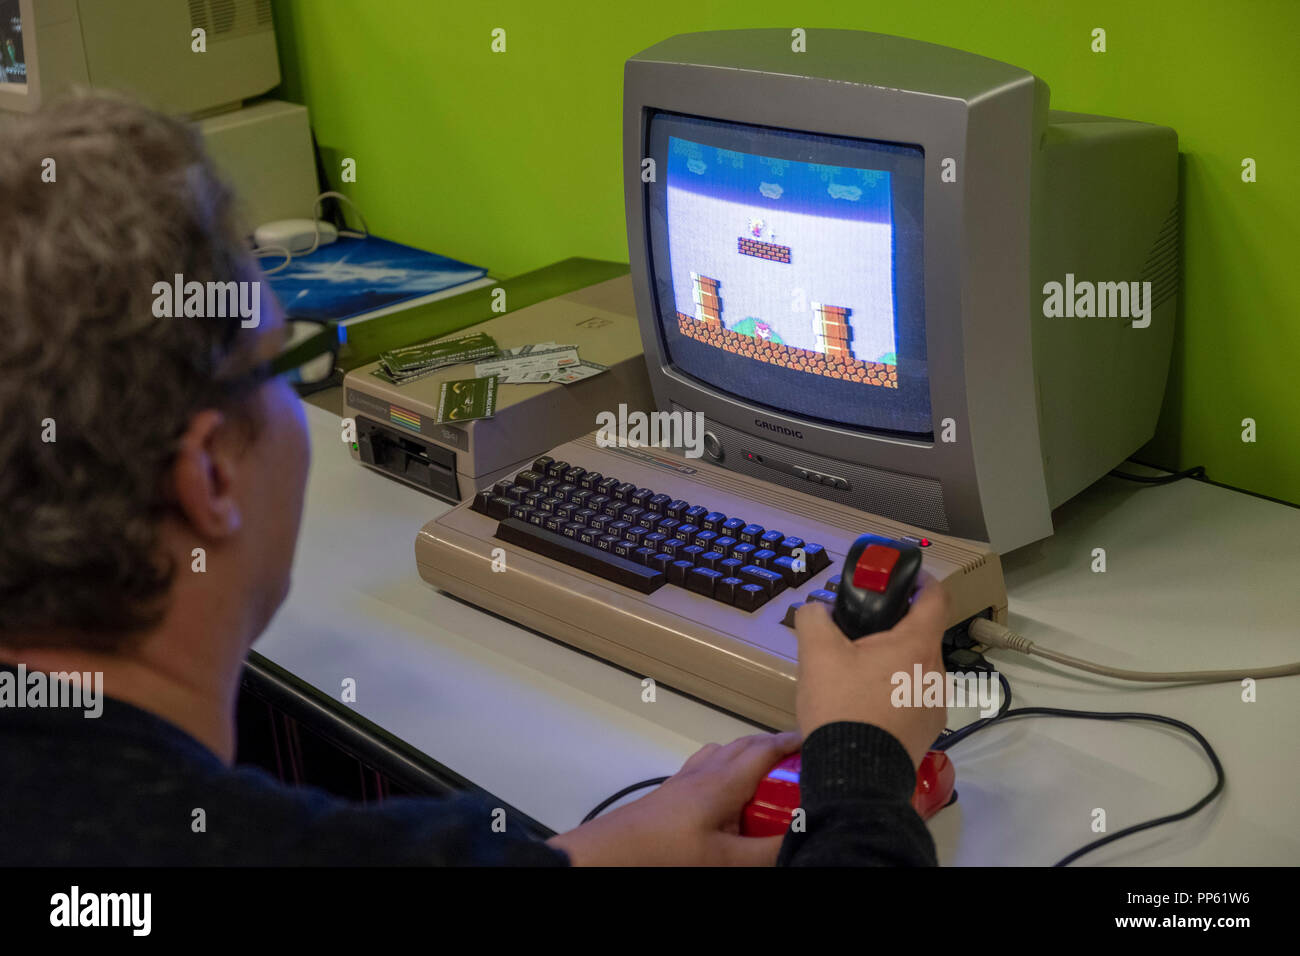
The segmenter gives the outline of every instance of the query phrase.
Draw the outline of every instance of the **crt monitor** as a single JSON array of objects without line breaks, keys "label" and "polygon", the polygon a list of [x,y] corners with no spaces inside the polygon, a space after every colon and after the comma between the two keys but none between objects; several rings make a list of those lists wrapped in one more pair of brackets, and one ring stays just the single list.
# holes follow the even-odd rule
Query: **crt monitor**
[{"label": "crt monitor", "polygon": [[[0,110],[26,112],[75,87],[111,89],[130,94],[157,109],[174,114],[196,116],[237,107],[244,99],[263,94],[279,84],[280,78],[270,0],[0,0]],[[201,37],[203,53],[195,53],[195,44]]]},{"label": "crt monitor", "polygon": [[650,377],[660,409],[704,414],[706,455],[723,466],[932,530],[987,541],[1003,552],[1051,534],[1051,511],[1150,440],[1163,396],[1176,309],[1178,238],[1176,135],[1165,127],[1048,109],[1048,86],[1024,70],[958,50],[854,30],[749,30],[688,34],[671,38],[628,60],[625,72],[625,172],[629,251]]}]

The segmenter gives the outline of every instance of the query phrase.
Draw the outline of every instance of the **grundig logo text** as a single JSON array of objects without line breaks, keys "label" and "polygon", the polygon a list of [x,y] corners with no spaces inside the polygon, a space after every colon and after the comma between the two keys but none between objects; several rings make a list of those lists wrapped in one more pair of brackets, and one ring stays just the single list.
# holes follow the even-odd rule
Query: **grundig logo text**
[{"label": "grundig logo text", "polygon": [[759,427],[771,431],[777,432],[785,435],[803,439],[804,437],[801,431],[770,423],[764,421],[756,418],[754,423]]}]

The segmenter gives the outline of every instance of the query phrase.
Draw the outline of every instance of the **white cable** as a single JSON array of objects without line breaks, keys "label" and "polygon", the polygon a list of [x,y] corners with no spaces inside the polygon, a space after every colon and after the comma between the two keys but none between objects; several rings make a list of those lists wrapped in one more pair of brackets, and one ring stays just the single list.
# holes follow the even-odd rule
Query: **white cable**
[{"label": "white cable", "polygon": [[[359,207],[347,196],[339,192],[330,190],[320,193],[313,202],[312,217],[314,228],[313,242],[309,248],[296,254],[299,258],[307,256],[319,249],[321,232],[320,227],[321,221],[317,215],[324,198],[336,198],[344,201],[355,211],[361,221],[363,233],[348,229],[338,229],[337,234],[344,237],[365,239],[370,235],[368,225]],[[259,258],[266,256],[283,256],[285,261],[271,269],[262,270],[265,275],[271,275],[288,267],[295,257],[294,253],[285,246],[276,245],[255,247],[251,251],[253,255]]]},{"label": "white cable", "polygon": [[1207,683],[1278,677],[1300,674],[1300,662],[1253,669],[1189,671],[1177,672],[1156,672],[1124,670],[1093,663],[1039,647],[1032,641],[1002,625],[984,618],[978,618],[971,622],[969,631],[972,638],[981,644],[994,648],[1006,649],[1033,656],[1037,656],[1073,668],[1108,677],[1138,682]]}]

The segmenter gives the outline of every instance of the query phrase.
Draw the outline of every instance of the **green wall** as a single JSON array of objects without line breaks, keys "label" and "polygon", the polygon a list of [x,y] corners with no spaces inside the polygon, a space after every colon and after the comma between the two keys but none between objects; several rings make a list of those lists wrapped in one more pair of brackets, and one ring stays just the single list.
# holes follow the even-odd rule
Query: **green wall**
[{"label": "green wall", "polygon": [[[1140,457],[1169,467],[1205,464],[1212,479],[1269,495],[1300,501],[1300,312],[1295,258],[1300,250],[1300,150],[1296,98],[1300,90],[1300,1],[1109,0],[1069,3],[1040,0],[837,2],[658,0],[654,3],[582,2],[453,3],[448,0],[275,0],[285,83],[278,95],[308,105],[319,142],[336,175],[340,156],[356,158],[358,179],[344,188],[361,206],[372,229],[387,237],[476,262],[505,277],[572,255],[627,261],[621,181],[621,78],[625,58],[669,35],[696,30],[750,27],[862,28],[949,45],[1018,65],[1046,79],[1054,107],[1150,121],[1177,129],[1183,160],[1185,242],[1182,311],[1168,398],[1156,440]],[[1090,52],[1091,30],[1107,30],[1107,53]],[[1242,183],[1242,158],[1258,161],[1258,182]],[[491,30],[506,29],[506,53],[490,52]],[[1242,419],[1257,421],[1257,442],[1242,442]]]}]

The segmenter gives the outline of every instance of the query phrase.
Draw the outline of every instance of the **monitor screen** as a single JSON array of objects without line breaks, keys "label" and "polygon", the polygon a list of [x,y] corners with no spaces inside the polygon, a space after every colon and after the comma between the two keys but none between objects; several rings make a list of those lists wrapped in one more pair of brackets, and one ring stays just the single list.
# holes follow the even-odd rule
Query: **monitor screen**
[{"label": "monitor screen", "polygon": [[25,57],[23,48],[22,23],[19,5],[19,0],[0,0],[0,83],[18,83],[23,84],[27,82]]},{"label": "monitor screen", "polygon": [[932,434],[923,302],[923,151],[916,146],[821,135],[658,112],[650,118],[649,137],[657,174],[647,188],[651,254],[661,336],[670,364],[681,373],[756,406],[839,425],[920,435]]}]

